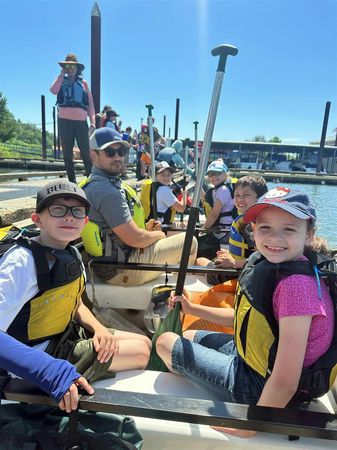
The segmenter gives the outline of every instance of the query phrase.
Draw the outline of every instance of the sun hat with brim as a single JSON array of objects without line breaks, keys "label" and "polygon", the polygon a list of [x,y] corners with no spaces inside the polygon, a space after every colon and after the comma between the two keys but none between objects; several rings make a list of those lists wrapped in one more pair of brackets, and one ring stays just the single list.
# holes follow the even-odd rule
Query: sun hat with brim
[{"label": "sun hat with brim", "polygon": [[82,72],[85,68],[85,66],[81,63],[79,63],[75,54],[71,54],[71,53],[66,56],[65,61],[61,61],[60,60],[59,65],[63,68],[65,64],[76,64],[80,69]]},{"label": "sun hat with brim", "polygon": [[124,141],[122,135],[116,131],[111,128],[107,127],[103,127],[96,130],[95,131],[90,138],[90,148],[94,150],[103,150],[111,145],[116,143],[120,144],[126,149],[130,149],[130,144],[126,141]]},{"label": "sun hat with brim", "polygon": [[90,207],[90,204],[86,197],[85,192],[74,183],[66,180],[58,181],[53,180],[49,182],[40,189],[37,194],[36,207],[36,212],[38,213],[42,211],[46,206],[50,205],[52,201],[58,198],[73,198],[79,200],[86,207]]},{"label": "sun hat with brim", "polygon": [[315,224],[316,219],[316,211],[314,207],[311,203],[308,196],[302,192],[285,187],[277,187],[268,191],[268,192],[259,199],[257,203],[248,208],[243,215],[243,219],[246,223],[255,222],[258,215],[261,211],[269,207],[275,207],[281,209],[298,218],[308,220]]},{"label": "sun hat with brim", "polygon": [[106,112],[107,119],[108,118],[112,116],[119,117],[119,115],[116,111],[112,110],[110,110]]},{"label": "sun hat with brim", "polygon": [[213,172],[226,173],[228,172],[228,168],[226,164],[221,160],[217,160],[212,162],[211,162],[208,167],[206,173],[206,175],[210,173],[208,172]]},{"label": "sun hat with brim", "polygon": [[162,161],[162,162],[157,163],[155,167],[156,173],[157,175],[165,170],[169,170],[172,174],[173,173],[175,172],[175,168],[169,165],[166,161]]}]

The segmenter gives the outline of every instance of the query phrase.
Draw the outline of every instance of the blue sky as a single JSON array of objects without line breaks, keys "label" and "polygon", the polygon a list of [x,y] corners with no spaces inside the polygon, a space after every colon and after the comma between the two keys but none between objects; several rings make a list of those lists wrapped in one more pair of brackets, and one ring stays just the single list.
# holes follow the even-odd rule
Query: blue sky
[{"label": "blue sky", "polygon": [[[145,103],[153,103],[157,127],[162,131],[164,113],[173,137],[176,98],[180,98],[180,113],[179,134],[181,138],[194,137],[193,121],[199,120],[199,138],[203,137],[218,60],[209,53],[213,47],[223,43],[235,45],[239,50],[238,56],[228,58],[213,140],[246,140],[258,135],[281,137],[284,142],[298,144],[320,139],[326,100],[332,101],[328,135],[337,127],[337,0],[99,0],[98,4],[102,15],[102,45],[101,108],[106,102],[120,113],[124,125],[139,129],[140,119],[146,117]],[[63,60],[67,53],[74,52],[85,65],[84,78],[90,82],[90,29],[93,0],[0,0],[0,89],[7,98],[9,108],[17,118],[33,123],[41,124],[40,95],[45,94],[47,122],[51,122],[55,98],[48,90],[59,71],[58,61]]]}]

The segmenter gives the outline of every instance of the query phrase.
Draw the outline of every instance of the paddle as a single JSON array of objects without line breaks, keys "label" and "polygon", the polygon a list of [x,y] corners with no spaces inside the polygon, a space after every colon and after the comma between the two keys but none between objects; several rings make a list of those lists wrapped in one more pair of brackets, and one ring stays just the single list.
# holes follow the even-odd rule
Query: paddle
[{"label": "paddle", "polygon": [[198,126],[199,122],[198,121],[194,121],[193,123],[195,128],[195,155],[194,159],[195,165],[195,176],[199,175],[198,174],[199,156],[198,137]]},{"label": "paddle", "polygon": [[153,105],[149,104],[145,106],[148,111],[148,118],[147,118],[149,134],[150,144],[151,166],[152,190],[151,188],[152,204],[153,218],[156,222],[157,218],[157,201],[156,194],[158,186],[157,185],[155,169],[155,153],[154,146],[153,123],[153,119],[152,115]]},{"label": "paddle", "polygon": [[[175,292],[178,296],[183,293],[187,270],[191,247],[199,209],[198,208],[203,181],[204,174],[206,170],[211,143],[217,112],[226,63],[228,55],[234,56],[238,53],[238,49],[233,46],[224,44],[214,48],[211,52],[213,56],[219,56],[219,59],[213,91],[207,122],[204,139],[199,171],[195,185],[195,189],[186,232]],[[152,340],[152,350],[148,367],[151,370],[156,370],[167,371],[167,367],[158,356],[156,350],[156,340],[164,331],[172,331],[182,335],[180,316],[180,303],[177,303],[175,307],[161,323]]]}]

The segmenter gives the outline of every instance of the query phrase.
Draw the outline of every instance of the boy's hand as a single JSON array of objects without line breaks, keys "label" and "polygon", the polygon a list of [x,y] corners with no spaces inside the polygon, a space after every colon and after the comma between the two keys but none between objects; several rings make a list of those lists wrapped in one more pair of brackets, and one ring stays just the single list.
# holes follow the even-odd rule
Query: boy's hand
[{"label": "boy's hand", "polygon": [[234,267],[235,261],[235,260],[227,250],[223,250],[218,252],[217,253],[217,257],[214,262],[216,266],[226,268],[230,268]]},{"label": "boy's hand", "polygon": [[104,327],[103,327],[95,331],[93,338],[93,342],[95,349],[97,353],[97,360],[102,363],[107,362],[114,354],[118,353],[118,342],[116,338]]},{"label": "boy's hand", "polygon": [[179,302],[181,303],[182,312],[188,315],[191,311],[191,303],[187,298],[185,295],[182,295],[176,296],[173,290],[169,298],[168,307],[171,310],[175,309],[174,308],[176,303]]},{"label": "boy's hand", "polygon": [[76,380],[72,384],[59,403],[60,410],[65,410],[68,414],[73,410],[77,409],[79,396],[77,385],[82,388],[89,394],[91,395],[95,392],[93,388],[84,377],[81,376]]}]

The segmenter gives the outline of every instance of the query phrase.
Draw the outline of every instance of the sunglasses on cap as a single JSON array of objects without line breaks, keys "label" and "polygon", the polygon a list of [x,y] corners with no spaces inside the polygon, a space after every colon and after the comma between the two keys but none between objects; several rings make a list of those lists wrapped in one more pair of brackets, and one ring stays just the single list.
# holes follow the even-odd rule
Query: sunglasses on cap
[{"label": "sunglasses on cap", "polygon": [[123,147],[117,148],[119,149],[109,148],[109,147],[104,149],[105,155],[110,158],[114,157],[116,154],[117,153],[119,157],[121,157],[125,156],[125,150]]},{"label": "sunglasses on cap", "polygon": [[79,219],[83,219],[87,216],[88,212],[88,208],[84,206],[73,206],[69,207],[65,205],[57,204],[52,204],[48,206],[47,207],[50,216],[52,217],[59,218],[65,217],[68,212],[69,211],[70,211],[73,217]]}]

